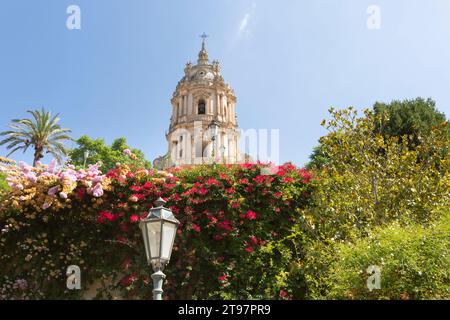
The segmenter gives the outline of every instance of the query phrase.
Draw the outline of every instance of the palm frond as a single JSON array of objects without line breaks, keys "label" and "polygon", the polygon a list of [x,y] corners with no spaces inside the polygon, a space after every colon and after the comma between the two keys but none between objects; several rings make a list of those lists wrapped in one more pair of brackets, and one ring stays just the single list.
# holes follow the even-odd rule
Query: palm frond
[{"label": "palm frond", "polygon": [[72,131],[69,129],[61,128],[59,124],[59,113],[52,117],[51,113],[43,108],[40,110],[30,110],[26,111],[32,116],[28,119],[12,119],[10,126],[9,124],[10,130],[6,131],[0,133],[0,136],[6,136],[6,138],[0,141],[0,145],[7,145],[7,149],[13,149],[7,156],[21,149],[25,152],[32,144],[36,150],[36,146],[43,147],[46,152],[51,154],[59,161],[61,160],[61,156],[66,156],[69,150],[61,143],[66,140],[74,140],[67,134]]}]

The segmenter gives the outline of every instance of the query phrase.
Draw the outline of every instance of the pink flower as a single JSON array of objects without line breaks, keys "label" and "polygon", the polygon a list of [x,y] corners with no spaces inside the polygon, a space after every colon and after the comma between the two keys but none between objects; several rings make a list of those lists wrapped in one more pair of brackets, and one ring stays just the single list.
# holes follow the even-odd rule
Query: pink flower
[{"label": "pink flower", "polygon": [[67,199],[68,196],[67,195],[65,192],[60,192],[59,195],[62,199]]},{"label": "pink flower", "polygon": [[127,199],[131,202],[138,202],[139,200],[139,198],[135,195],[133,195]]},{"label": "pink flower", "polygon": [[252,211],[253,210],[248,210],[247,214],[246,216],[248,220],[255,220],[257,216],[256,212]]},{"label": "pink flower", "polygon": [[279,296],[281,297],[279,298],[283,298],[287,297],[287,292],[283,290],[280,290]]},{"label": "pink flower", "polygon": [[259,244],[258,243],[258,241],[257,237],[253,236],[250,237],[250,242],[255,245]]},{"label": "pink flower", "polygon": [[94,187],[92,193],[94,197],[99,197],[103,196],[104,192],[101,184],[99,183],[97,183]]},{"label": "pink flower", "polygon": [[130,221],[133,222],[137,222],[139,220],[139,216],[137,215],[133,215],[130,217]]},{"label": "pink flower", "polygon": [[54,197],[56,194],[59,188],[58,186],[55,186],[49,189],[47,194],[52,197]]},{"label": "pink flower", "polygon": [[200,226],[196,225],[197,224],[192,223],[192,227],[194,231],[198,232],[202,231],[201,230]]},{"label": "pink flower", "polygon": [[46,210],[47,209],[50,207],[50,204],[46,202],[42,205],[42,209]]},{"label": "pink flower", "polygon": [[35,174],[31,172],[27,173],[25,176],[28,180],[29,181],[33,183],[35,183],[37,180],[37,178]]},{"label": "pink flower", "polygon": [[123,154],[127,156],[131,156],[132,154],[131,150],[129,149],[124,149],[123,152]]}]

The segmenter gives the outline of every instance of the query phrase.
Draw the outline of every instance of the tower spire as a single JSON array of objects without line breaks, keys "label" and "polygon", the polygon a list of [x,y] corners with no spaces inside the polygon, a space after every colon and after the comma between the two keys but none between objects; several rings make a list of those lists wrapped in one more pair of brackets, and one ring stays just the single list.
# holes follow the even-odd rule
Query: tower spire
[{"label": "tower spire", "polygon": [[206,39],[210,36],[205,33],[199,36],[202,38],[202,47],[200,53],[199,51],[198,60],[198,64],[208,64],[208,54],[206,50]]}]

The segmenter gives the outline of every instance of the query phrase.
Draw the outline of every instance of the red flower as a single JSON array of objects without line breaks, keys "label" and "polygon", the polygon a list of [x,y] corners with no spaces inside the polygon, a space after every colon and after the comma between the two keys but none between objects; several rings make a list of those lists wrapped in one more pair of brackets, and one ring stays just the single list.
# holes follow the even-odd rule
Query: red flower
[{"label": "red flower", "polygon": [[255,245],[259,244],[258,243],[258,241],[257,237],[253,236],[250,237],[250,242]]},{"label": "red flower", "polygon": [[131,274],[121,279],[120,284],[125,287],[126,287],[130,286],[133,282],[137,280],[137,276],[135,274]]},{"label": "red flower", "polygon": [[281,170],[281,166],[280,168],[277,172],[277,175],[281,177],[285,175],[286,173],[286,171],[282,169]]},{"label": "red flower", "polygon": [[284,183],[291,183],[295,180],[291,177],[285,177],[283,180]]},{"label": "red flower", "polygon": [[281,193],[283,192],[277,192],[273,195],[277,198],[281,198],[283,194]]},{"label": "red flower", "polygon": [[106,220],[110,221],[114,221],[116,218],[116,216],[110,212],[108,211],[104,211],[100,212],[98,217],[97,218],[97,222],[100,223],[104,223]]},{"label": "red flower", "polygon": [[249,247],[251,246],[247,247],[246,246],[245,251],[246,251],[250,253],[252,253],[254,251],[253,247]]},{"label": "red flower", "polygon": [[140,219],[138,215],[131,215],[130,220],[132,222],[136,222]]},{"label": "red flower", "polygon": [[197,224],[192,223],[192,227],[194,231],[198,232],[202,231],[201,230],[200,226],[196,225]]},{"label": "red flower", "polygon": [[228,175],[222,174],[224,173],[219,173],[219,175],[220,179],[227,180],[229,179]]},{"label": "red flower", "polygon": [[208,190],[203,188],[201,188],[197,190],[197,193],[201,195],[206,195],[208,192]]},{"label": "red flower", "polygon": [[231,207],[234,209],[236,209],[240,207],[240,205],[239,201],[235,201],[231,202]]},{"label": "red flower", "polygon": [[218,277],[218,279],[220,282],[224,282],[227,281],[228,276],[226,274],[222,274],[224,275]]},{"label": "red flower", "polygon": [[311,181],[312,175],[310,172],[305,169],[300,169],[299,172],[300,175],[303,180],[304,183],[309,183],[310,179]]},{"label": "red flower", "polygon": [[233,229],[232,225],[231,227],[231,222],[228,220],[223,220],[225,221],[220,221],[217,225],[218,227],[227,231],[232,231]]},{"label": "red flower", "polygon": [[86,189],[84,188],[79,188],[77,191],[77,197],[81,200],[83,199],[86,193]]},{"label": "red flower", "polygon": [[232,188],[228,188],[224,190],[226,191],[226,192],[231,194],[235,193],[235,190]]},{"label": "red flower", "polygon": [[217,234],[213,236],[213,239],[217,241],[219,241],[223,239],[224,238],[220,235]]},{"label": "red flower", "polygon": [[142,187],[147,190],[148,190],[154,185],[150,182],[146,182]]},{"label": "red flower", "polygon": [[217,180],[213,178],[208,178],[210,179],[206,180],[205,184],[209,186],[212,185],[221,186],[221,183]]},{"label": "red flower", "polygon": [[250,193],[252,193],[254,189],[253,186],[248,186],[244,188],[245,192]]},{"label": "red flower", "polygon": [[253,210],[249,210],[248,209],[247,214],[246,216],[248,220],[255,220],[257,216],[256,212],[252,211]]},{"label": "red flower", "polygon": [[267,184],[273,181],[273,178],[271,176],[267,175],[259,175],[257,176],[253,179],[256,183],[261,184],[265,182]]},{"label": "red flower", "polygon": [[281,297],[279,298],[283,298],[287,297],[287,292],[283,290],[280,290],[279,296]]},{"label": "red flower", "polygon": [[137,186],[132,186],[131,185],[130,190],[137,192],[141,191],[141,187]]}]

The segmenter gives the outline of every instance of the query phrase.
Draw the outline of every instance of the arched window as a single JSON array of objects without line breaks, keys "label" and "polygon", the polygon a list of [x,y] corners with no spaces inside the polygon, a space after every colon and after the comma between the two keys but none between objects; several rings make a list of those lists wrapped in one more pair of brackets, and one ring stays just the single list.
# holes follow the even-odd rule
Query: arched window
[{"label": "arched window", "polygon": [[206,112],[206,104],[204,100],[200,100],[198,104],[198,114],[205,114]]}]

